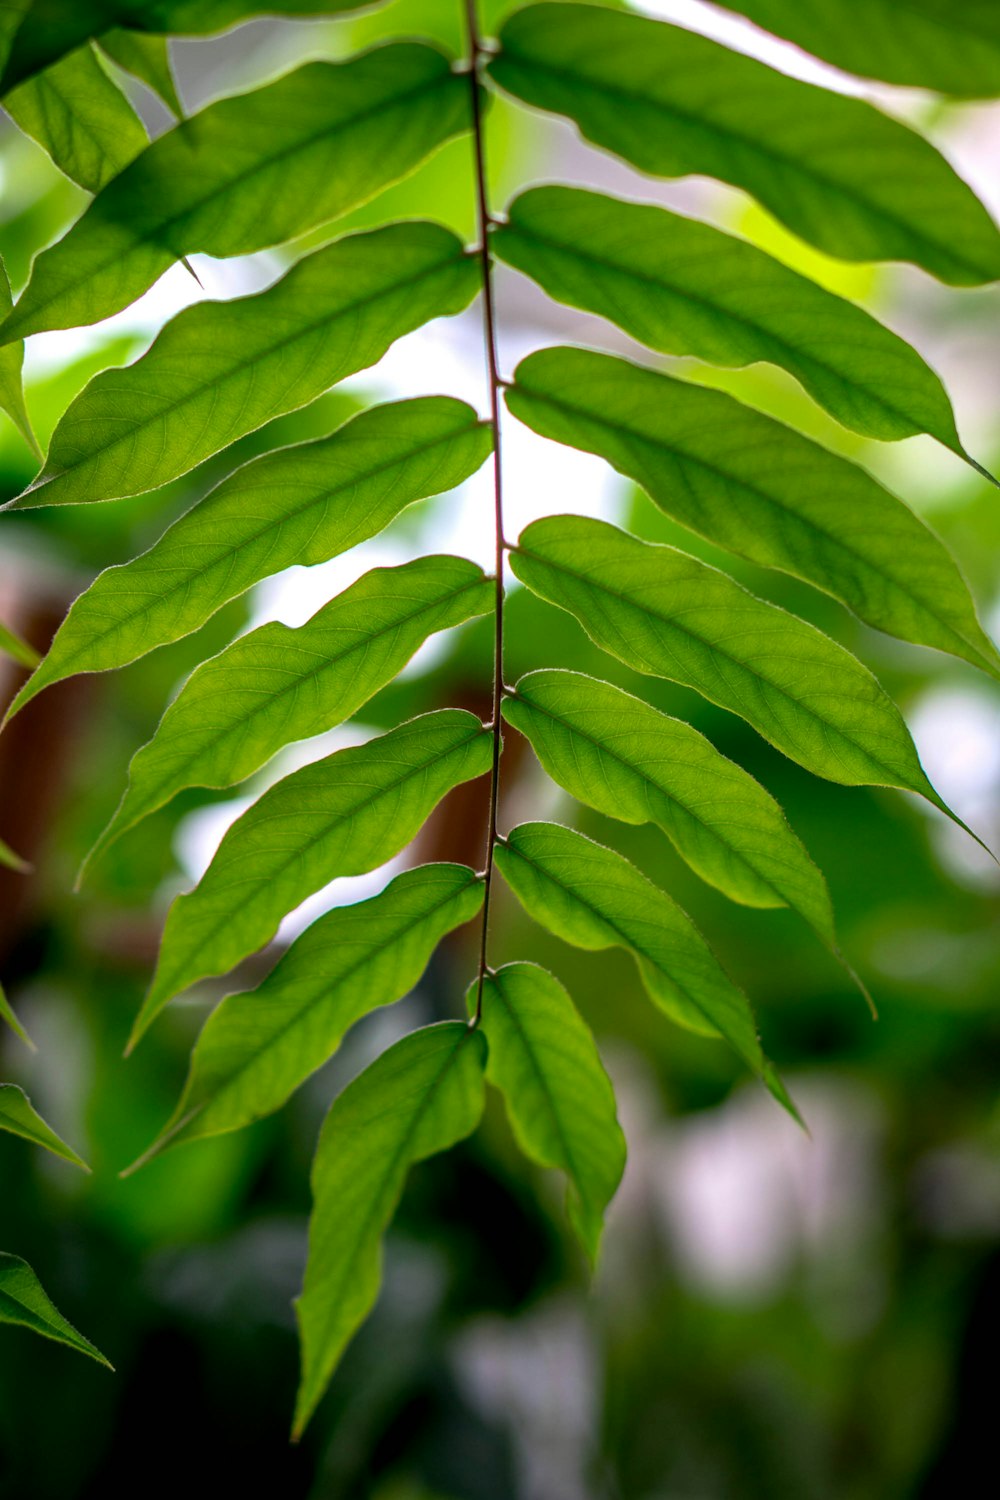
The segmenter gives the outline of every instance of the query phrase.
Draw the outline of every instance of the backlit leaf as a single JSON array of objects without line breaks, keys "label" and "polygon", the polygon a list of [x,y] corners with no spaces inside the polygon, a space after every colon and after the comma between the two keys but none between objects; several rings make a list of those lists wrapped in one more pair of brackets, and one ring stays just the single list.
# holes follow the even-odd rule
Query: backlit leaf
[{"label": "backlit leaf", "polygon": [[731,397],[604,354],[555,348],[531,355],[518,366],[515,386],[505,393],[512,414],[543,435],[595,453],[641,485],[660,508],[691,530],[756,563],[794,574],[839,599],[867,623],[909,641],[948,651],[1000,677],[1000,655],[980,626],[968,588],[950,554],[925,524],[862,469]]},{"label": "backlit leaf", "polygon": [[461,311],[479,287],[476,268],[455,235],[433,223],[409,222],[346,237],[304,258],[267,291],[228,302],[205,302],[181,312],[161,332],[148,352],[132,366],[101,372],[78,396],[56,426],[44,469],[29,489],[8,505],[19,508],[53,504],[80,504],[142,493],[168,482],[274,417],[305,405],[338,381],[376,362],[396,339],[433,318]]},{"label": "backlit leaf", "polygon": [[115,28],[100,35],[100,49],[125,71],[145,83],[162,101],[175,116],[179,117],[184,113],[182,102],[178,95],[171,62],[168,39],[163,36],[145,35],[136,31]]},{"label": "backlit leaf", "polygon": [[573,118],[586,138],[655,176],[708,175],[746,190],[793,231],[827,253],[846,260],[910,260],[952,285],[973,285],[1000,279],[1000,232],[971,190],[926,139],[868,104],[792,78],[706,38],[664,22],[587,5],[538,4],[515,11],[500,30],[501,52],[490,64],[490,74],[504,89],[530,104]]},{"label": "backlit leaf", "polygon": [[19,1325],[85,1354],[111,1370],[110,1362],[63,1317],[48,1297],[31,1267],[19,1257],[0,1251],[0,1322]]},{"label": "backlit leaf", "polygon": [[[10,418],[35,455],[41,460],[43,456],[31,426],[25,403],[22,371],[24,355],[23,341],[17,341],[0,347],[0,407]],[[11,289],[4,264],[0,258],[0,319],[8,313],[12,305]]]},{"label": "backlit leaf", "polygon": [[239,468],[175,523],[151,549],[129,563],[106,570],[73,604],[40,667],[14,700],[9,717],[45,687],[76,673],[117,668],[200,627],[216,610],[260,580],[289,566],[322,564],[378,532],[410,502],[455,487],[479,468],[491,449],[490,430],[465,403],[446,397],[424,397],[375,407],[356,416],[329,437],[269,453]]},{"label": "backlit leaf", "polygon": [[465,711],[449,709],[425,714],[363,745],[345,749],[298,770],[273,786],[231,826],[197,888],[175,900],[167,919],[157,969],[131,1038],[132,1046],[171,996],[206,976],[225,973],[273,938],[283,917],[335,877],[367,873],[405,848],[446,791],[489,770],[493,738],[477,717]]},{"label": "backlit leaf", "polygon": [[36,1111],[23,1091],[15,1085],[0,1083],[0,1129],[19,1136],[84,1170],[89,1170],[82,1158],[53,1131]]},{"label": "backlit leaf", "polygon": [[[487,1079],[502,1093],[515,1137],[525,1154],[541,1166],[561,1169],[569,1178],[568,1213],[591,1261],[596,1261],[605,1211],[620,1182],[625,1163],[625,1141],[617,1119],[614,1093],[591,1034],[564,987],[545,969],[530,963],[509,963],[485,978],[482,999],[482,1027],[488,1042]],[[476,986],[468,994],[470,1014],[475,1012]]]},{"label": "backlit leaf", "polygon": [[477,1126],[483,1109],[486,1047],[482,1033],[458,1022],[447,1022],[412,1033],[387,1050],[337,1097],[322,1128],[312,1170],[313,1209],[304,1286],[296,1307],[302,1343],[302,1374],[295,1413],[294,1436],[300,1435],[318,1403],[350,1338],[374,1305],[381,1279],[381,1239],[398,1203],[410,1166],[465,1139]]}]

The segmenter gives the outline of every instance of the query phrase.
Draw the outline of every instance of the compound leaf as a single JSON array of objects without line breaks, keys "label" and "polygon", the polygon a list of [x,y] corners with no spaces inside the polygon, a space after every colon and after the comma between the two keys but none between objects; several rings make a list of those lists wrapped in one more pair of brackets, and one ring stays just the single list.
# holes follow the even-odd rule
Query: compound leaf
[{"label": "compound leaf", "polygon": [[481,1032],[459,1022],[445,1022],[410,1034],[387,1050],[337,1097],[322,1128],[312,1170],[313,1207],[303,1291],[296,1305],[302,1343],[302,1370],[293,1433],[300,1436],[319,1401],[348,1342],[375,1302],[381,1278],[381,1239],[400,1198],[408,1170],[414,1164],[459,1142],[474,1130],[483,1112],[486,1045]]},{"label": "compound leaf", "polygon": [[271,788],[230,827],[199,886],[175,901],[168,915],[156,972],[130,1040],[130,1048],[173,995],[206,976],[225,973],[272,938],[284,916],[335,877],[367,873],[407,846],[446,791],[489,770],[493,739],[480,720],[467,711],[450,709],[427,713],[363,745],[341,750],[288,776]]},{"label": "compound leaf", "polygon": [[905,640],[950,652],[1000,677],[1000,655],[979,624],[969,590],[949,552],[923,522],[862,469],[729,396],[612,357],[583,350],[543,349],[522,361],[506,397],[511,412],[540,434],[598,454],[642,486],[664,512],[714,543],[758,563],[804,579],[843,602],[867,623]]},{"label": "compound leaf", "polygon": [[138,494],[165,484],[276,416],[305,405],[340,380],[376,362],[396,339],[431,319],[460,311],[478,291],[477,270],[456,236],[437,224],[409,222],[343,238],[304,258],[267,291],[228,302],[203,303],[185,310],[166,325],[148,352],[131,367],[103,371],[76,398],[55,429],[45,467],[29,489],[8,504],[13,507],[87,503]]},{"label": "compound leaf", "polygon": [[[526,1156],[543,1167],[561,1169],[569,1179],[567,1211],[592,1263],[597,1257],[605,1210],[620,1182],[625,1163],[626,1143],[617,1119],[614,1093],[591,1033],[564,987],[549,972],[534,964],[519,962],[505,965],[485,978],[482,995],[482,1027],[488,1043],[487,1079],[502,1093],[515,1137]],[[470,1014],[475,1013],[476,985],[468,993]]]},{"label": "compound leaf", "polygon": [[0,1321],[25,1327],[43,1336],[63,1344],[94,1359],[109,1369],[113,1368],[107,1359],[62,1316],[49,1298],[31,1267],[22,1258],[0,1251]]},{"label": "compound leaf", "polygon": [[44,688],[73,674],[118,668],[199,628],[216,610],[260,580],[287,567],[322,563],[377,533],[408,504],[461,483],[480,467],[492,448],[490,430],[467,404],[447,397],[423,397],[368,409],[351,419],[329,437],[271,452],[239,468],[169,529],[150,550],[126,564],[105,570],[73,604],[39,669],[23,687],[8,712],[9,718]]},{"label": "compound leaf", "polygon": [[334,1054],[346,1032],[362,1015],[403,998],[419,981],[441,937],[474,917],[483,904],[483,881],[464,865],[436,864],[404,871],[377,896],[354,905],[335,908],[312,924],[289,948],[270,975],[255,990],[227,996],[209,1017],[196,1043],[186,1084],[173,1115],[142,1161],[164,1148],[240,1128],[277,1110],[303,1081]]},{"label": "compound leaf", "polygon": [[130,304],[179,258],[198,251],[222,257],[255,252],[340,216],[413,170],[429,153],[468,126],[468,88],[437,49],[413,42],[383,46],[343,63],[313,62],[249,94],[218,100],[164,134],[102,192],[61,240],[37,257],[30,280],[11,317],[0,328],[0,340],[100,320]]}]

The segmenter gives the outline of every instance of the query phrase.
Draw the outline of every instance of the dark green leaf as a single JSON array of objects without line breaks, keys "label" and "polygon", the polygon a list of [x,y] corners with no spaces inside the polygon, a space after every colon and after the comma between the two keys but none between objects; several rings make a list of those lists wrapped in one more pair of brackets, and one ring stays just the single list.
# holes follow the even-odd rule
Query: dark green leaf
[{"label": "dark green leaf", "polygon": [[63,173],[91,193],[97,193],[143,151],[149,142],[147,131],[124,94],[109,75],[93,47],[85,46],[61,59],[57,64],[15,88],[3,103],[21,129],[40,144]]},{"label": "dark green leaf", "polygon": [[496,865],[529,915],[567,942],[588,951],[621,946],[633,955],[648,993],[663,1012],[677,1023],[703,1035],[723,1037],[783,1105],[798,1117],[775,1070],[762,1052],[749,1000],[728,977],[700,932],[670,896],[654,885],[624,857],[573,830],[550,823],[530,823],[517,826],[495,853]]},{"label": "dark green leaf", "polygon": [[166,132],[102,193],[63,238],[36,259],[28,285],[0,334],[2,341],[45,330],[95,322],[127,306],[179,258],[196,251],[224,257],[252,252],[281,242],[347,212],[414,169],[432,151],[468,126],[468,88],[437,49],[405,42],[379,48],[343,63],[313,62],[251,93],[220,100]]},{"label": "dark green leaf", "polygon": [[529,739],[544,769],[571,795],[596,810],[630,824],[656,823],[695,871],[734,900],[755,908],[789,907],[798,912],[833,950],[837,950],[832,909],[825,881],[769,793],[746,772],[718,752],[697,730],[611,685],[574,672],[542,669],[521,678],[504,705],[504,718]]},{"label": "dark green leaf", "polygon": [[509,222],[497,228],[490,241],[499,257],[533,278],[558,300],[606,317],[652,349],[732,367],[766,361],[787,370],[841,423],[867,436],[891,441],[926,432],[966,459],[948,397],[940,381],[913,348],[862,310],[786,267],[747,242],[654,206],[627,202],[573,188],[547,187],[529,190],[510,205]]},{"label": "dark green leaf", "polygon": [[1000,279],[1000,232],[976,197],[935,149],[912,130],[869,105],[796,80],[689,31],[658,21],[587,5],[538,4],[516,11],[501,28],[501,54],[490,63],[490,74],[504,89],[530,104],[573,118],[586,138],[656,176],[708,175],[748,191],[793,231],[831,255],[850,260],[911,260],[947,283],[973,285]]},{"label": "dark green leaf", "polygon": [[124,566],[109,568],[73,604],[38,672],[25,684],[8,713],[10,717],[45,687],[72,674],[117,668],[200,627],[218,608],[262,579],[289,566],[321,564],[377,533],[406,506],[423,497],[453,488],[478,469],[492,448],[490,430],[465,403],[445,397],[424,397],[369,409],[355,417],[329,437],[264,455],[239,469],[171,527],[149,551]]},{"label": "dark green leaf", "polygon": [[995,0],[865,0],[861,18],[856,0],[715,0],[728,9],[746,16],[767,30],[788,39],[845,71],[895,84],[932,89],[961,98],[974,99],[1000,95],[1000,11]]},{"label": "dark green leaf", "polygon": [[128,369],[107,370],[93,379],[60,420],[52,439],[46,465],[31,487],[8,505],[20,508],[52,504],[77,504],[137,494],[162,485],[276,416],[303,406],[342,378],[375,363],[396,339],[433,318],[459,312],[478,291],[478,272],[456,236],[436,224],[411,222],[346,237],[304,258],[266,292],[225,303],[202,303],[179,314],[164,328],[147,354]]},{"label": "dark green leaf", "polygon": [[133,1032],[131,1046],[172,996],[204,977],[225,973],[272,938],[284,916],[335,877],[367,873],[398,853],[414,837],[433,808],[448,790],[489,770],[493,737],[472,713],[450,709],[425,714],[361,746],[345,749],[297,771],[267,791],[229,830],[197,889],[176,899],[168,915],[156,973]]},{"label": "dark green leaf", "polygon": [[427,637],[493,609],[493,584],[474,563],[456,557],[434,556],[397,567],[372,570],[296,630],[271,622],[238,639],[219,655],[198,668],[168,708],[152,740],[135,754],[129,770],[129,784],[118,810],[95,847],[94,853],[188,786],[224,788],[245,780],[285,744],[315,736],[347,720],[380,688],[393,679]]},{"label": "dark green leaf", "polygon": [[100,39],[101,50],[118,66],[147,85],[177,118],[185,113],[176,88],[167,38],[117,28],[102,33]]},{"label": "dark green leaf", "polygon": [[113,1368],[107,1359],[62,1316],[48,1297],[30,1266],[20,1258],[0,1251],[0,1322],[20,1325],[89,1356],[108,1368]]},{"label": "dark green leaf", "polygon": [[235,1130],[278,1109],[299,1085],[336,1051],[345,1033],[363,1014],[401,999],[418,983],[441,937],[474,917],[483,904],[483,881],[465,866],[440,864],[409,869],[390,882],[378,896],[351,906],[335,908],[310,926],[292,945],[269,976],[255,990],[228,996],[208,1019],[194,1048],[189,1075],[176,1110],[143,1161],[164,1147]]},{"label": "dark green leaf", "polygon": [[337,1097],[322,1128],[312,1170],[313,1208],[303,1292],[297,1303],[303,1363],[293,1434],[300,1436],[322,1396],[346,1345],[375,1302],[381,1278],[380,1240],[397,1206],[410,1166],[465,1139],[477,1126],[483,1109],[486,1045],[480,1032],[458,1022],[447,1022],[415,1032],[392,1046]]},{"label": "dark green leaf", "polygon": [[[606,1208],[618,1187],[625,1165],[626,1145],[617,1119],[614,1093],[591,1034],[565,989],[550,973],[535,964],[509,963],[485,978],[482,997],[482,1026],[488,1042],[487,1078],[502,1093],[517,1142],[527,1156],[543,1167],[561,1169],[569,1178],[568,1213],[591,1261],[596,1261]],[[470,1014],[475,1012],[476,986],[468,994]]]},{"label": "dark green leaf", "polygon": [[531,355],[517,369],[515,387],[505,393],[511,411],[540,434],[598,454],[644,487],[657,505],[688,528],[754,562],[794,574],[841,600],[867,623],[909,641],[948,651],[1000,677],[1000,656],[980,626],[968,588],[950,554],[921,520],[862,469],[730,397],[609,356],[560,348]]},{"label": "dark green leaf", "polygon": [[48,1150],[53,1154],[85,1171],[89,1170],[82,1158],[53,1131],[35,1110],[22,1090],[15,1085],[0,1083],[0,1130],[14,1134]]},{"label": "dark green leaf", "polygon": [[940,808],[943,804],[926,777],[900,712],[865,666],[819,630],[781,609],[755,597],[723,573],[671,547],[646,544],[601,521],[561,515],[534,522],[524,531],[511,558],[514,573],[537,594],[574,614],[597,645],[640,672],[681,682],[747,720],[775,746],[817,775],[845,785],[887,785],[915,791]]}]

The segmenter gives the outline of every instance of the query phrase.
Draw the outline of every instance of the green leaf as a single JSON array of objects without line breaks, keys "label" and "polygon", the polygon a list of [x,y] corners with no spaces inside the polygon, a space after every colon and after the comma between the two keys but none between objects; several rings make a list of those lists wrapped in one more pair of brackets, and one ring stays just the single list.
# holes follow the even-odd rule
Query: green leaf
[{"label": "green leaf", "polygon": [[11,717],[44,688],[73,674],[118,668],[199,628],[216,610],[260,580],[289,566],[321,564],[377,533],[409,503],[458,486],[481,466],[491,449],[490,429],[467,404],[447,397],[423,397],[373,408],[356,416],[329,437],[269,453],[239,468],[175,523],[149,551],[125,565],[107,569],[73,604],[40,668],[19,693],[7,714]]},{"label": "green leaf", "polygon": [[[625,1166],[626,1143],[617,1119],[614,1093],[590,1031],[563,986],[546,970],[529,962],[508,963],[484,979],[482,998],[482,1027],[488,1042],[487,1079],[502,1093],[515,1137],[527,1157],[543,1167],[561,1169],[569,1179],[566,1209],[591,1262],[596,1261],[606,1207],[616,1192]],[[476,985],[467,993],[470,1015],[476,1012]]]},{"label": "green leaf", "polygon": [[285,915],[334,878],[372,871],[407,846],[446,791],[489,770],[493,736],[471,712],[449,709],[425,714],[363,745],[341,750],[288,776],[271,788],[230,828],[199,886],[174,902],[167,919],[156,973],[130,1040],[131,1048],[170,998],[203,977],[225,973],[272,938]]},{"label": "green leaf", "polygon": [[531,277],[559,301],[603,316],[652,349],[732,367],[766,361],[786,370],[841,423],[869,437],[894,440],[926,432],[971,463],[960,442],[951,405],[940,380],[911,347],[860,308],[831,293],[746,242],[654,206],[627,202],[574,188],[548,187],[529,190],[512,202],[508,222],[492,233],[491,245],[499,257]]},{"label": "green leaf", "polygon": [[178,95],[170,57],[169,42],[165,36],[144,35],[138,32],[116,28],[102,33],[100,39],[101,50],[126,72],[137,78],[151,89],[178,119],[184,114],[183,104]]},{"label": "green leaf", "polygon": [[538,4],[516,11],[500,30],[501,52],[490,64],[490,75],[508,92],[530,104],[572,118],[586,138],[655,176],[709,175],[747,191],[793,231],[828,254],[849,260],[910,260],[951,285],[974,285],[1000,279],[1000,232],[971,190],[926,139],[868,104],[793,79],[692,32],[658,21],[587,5]]},{"label": "green leaf", "polygon": [[[35,1050],[34,1045],[18,1019],[7,998],[2,985],[0,985],[0,1017],[29,1048]],[[0,843],[0,863],[12,868],[17,868],[6,856],[17,858],[6,846]],[[0,1089],[6,1086],[0,1084]]]},{"label": "green leaf", "polygon": [[90,1171],[83,1159],[53,1131],[35,1110],[22,1090],[15,1085],[0,1083],[0,1130],[14,1134],[48,1150],[53,1154],[85,1171]]},{"label": "green leaf", "polygon": [[165,133],[104,191],[62,239],[36,259],[30,280],[13,314],[0,329],[0,340],[97,321],[129,305],[180,257],[198,251],[221,257],[250,253],[277,244],[342,215],[413,170],[430,152],[468,127],[468,87],[438,50],[414,42],[383,46],[343,63],[313,62],[251,93],[219,100]]},{"label": "green leaf", "polygon": [[843,70],[894,84],[931,89],[967,100],[1000,96],[1000,10],[992,0],[865,0],[862,25],[856,0],[715,0],[727,9],[744,15],[766,29],[793,42]]},{"label": "green leaf", "polygon": [[523,360],[505,397],[512,413],[541,435],[596,453],[641,485],[662,510],[707,539],[756,563],[801,577],[845,604],[867,623],[905,640],[946,650],[1000,677],[1000,655],[980,626],[968,588],[950,554],[921,520],[862,469],[729,396],[606,355],[568,349],[543,350]]},{"label": "green leaf", "polygon": [[4,99],[5,107],[23,131],[39,143],[63,173],[91,193],[97,193],[150,144],[147,131],[130,103],[106,70],[93,46],[87,45],[61,59],[57,64],[18,86]]},{"label": "green leaf", "polygon": [[42,659],[31,645],[25,641],[9,628],[0,622],[0,654],[7,656],[22,666],[31,669],[37,667]]},{"label": "green leaf", "polygon": [[412,1033],[387,1050],[337,1097],[323,1125],[312,1169],[313,1210],[303,1291],[297,1303],[303,1365],[292,1436],[300,1436],[325,1390],[348,1341],[374,1305],[381,1279],[381,1239],[398,1203],[410,1166],[463,1140],[476,1128],[483,1110],[486,1044],[480,1032],[458,1022],[446,1022]]},{"label": "green leaf", "polygon": [[754,596],[722,572],[671,547],[644,543],[605,522],[561,515],[534,522],[525,529],[511,558],[514,573],[536,594],[575,615],[595,643],[637,671],[683,683],[747,720],[770,742],[813,773],[840,784],[893,786],[916,792],[940,808],[944,806],[923,771],[914,744],[896,706],[861,662],[810,624]]},{"label": "green leaf", "polygon": [[426,638],[493,609],[493,584],[474,563],[457,557],[433,556],[401,566],[372,570],[296,630],[271,622],[242,637],[195,671],[164,715],[152,740],[135,754],[129,770],[129,783],[120,805],[90,856],[188,786],[226,788],[246,779],[284,745],[320,734],[350,718],[376,691],[394,678]]},{"label": "green leaf", "polygon": [[346,237],[304,258],[266,292],[228,302],[198,304],[182,312],[163,329],[149,351],[131,367],[99,373],[70,406],[55,429],[44,469],[28,490],[2,508],[85,503],[141,493],[165,484],[276,416],[305,405],[340,380],[375,363],[395,340],[431,319],[459,312],[478,290],[478,272],[456,236],[434,223],[409,222]]},{"label": "green leaf", "polygon": [[718,752],[699,731],[611,685],[574,672],[542,669],[521,678],[503,707],[504,718],[529,739],[542,766],[563,789],[595,810],[629,824],[656,823],[696,873],[737,902],[761,909],[786,906],[798,912],[832,950],[837,951],[833,915],[825,881],[770,794],[746,772]]},{"label": "green leaf", "polygon": [[139,1165],[161,1149],[239,1129],[277,1110],[303,1081],[334,1054],[347,1030],[364,1014],[401,999],[417,985],[440,939],[474,917],[483,905],[483,881],[464,865],[437,864],[404,871],[377,896],[354,905],[335,908],[319,919],[293,943],[269,976],[253,990],[228,996],[209,1017],[196,1043],[183,1093],[171,1118]]},{"label": "green leaf", "polygon": [[530,823],[517,826],[495,852],[496,865],[528,914],[564,941],[589,951],[621,946],[633,955],[648,994],[672,1021],[702,1035],[724,1038],[786,1109],[799,1118],[774,1068],[762,1052],[751,1007],[743,991],[731,981],[698,929],[674,900],[621,855],[568,828],[549,823]]},{"label": "green leaf", "polygon": [[19,873],[29,873],[33,867],[12,849],[4,841],[0,839],[0,866],[13,870]]},{"label": "green leaf", "polygon": [[[43,456],[32,428],[25,404],[22,373],[24,354],[23,341],[17,341],[0,347],[0,407],[10,418],[37,458],[41,460]],[[12,307],[11,289],[4,263],[0,258],[0,318],[6,315]]]},{"label": "green leaf", "polygon": [[89,1356],[108,1368],[113,1369],[108,1360],[62,1316],[48,1297],[31,1267],[23,1259],[5,1252],[0,1252],[0,1322],[20,1325]]}]

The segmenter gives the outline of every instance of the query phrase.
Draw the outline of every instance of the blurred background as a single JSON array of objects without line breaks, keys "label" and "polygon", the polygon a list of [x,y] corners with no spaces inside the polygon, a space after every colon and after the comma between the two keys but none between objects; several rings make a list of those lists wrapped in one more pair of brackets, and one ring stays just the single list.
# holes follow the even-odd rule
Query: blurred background
[{"label": "blurred background", "polygon": [[[0,1035],[0,1077],[17,1082],[95,1167],[89,1178],[0,1134],[0,1245],[30,1260],[59,1306],[115,1363],[116,1375],[14,1328],[0,1328],[0,1494],[7,1500],[95,1500],[146,1485],[319,1500],[894,1500],[955,1495],[961,1471],[991,1472],[1000,1277],[999,870],[968,838],[913,798],[819,783],[773,751],[740,721],[678,687],[638,678],[597,652],[571,618],[514,591],[508,606],[508,679],[540,663],[595,672],[692,721],[774,792],[830,881],[845,949],[878,1000],[877,1024],[834,963],[789,914],[744,911],[695,880],[655,830],[614,827],[569,805],[508,731],[502,826],[529,816],[562,818],[623,849],[690,912],[754,1000],[764,1040],[811,1125],[806,1138],[743,1073],[725,1048],[674,1029],[648,1001],[624,953],[579,954],[533,928],[501,889],[492,953],[549,964],[595,1029],[615,1083],[631,1155],[593,1283],[564,1222],[560,1184],[521,1162],[495,1098],[473,1140],[414,1172],[386,1248],[385,1288],[299,1449],[286,1442],[298,1363],[292,1306],[304,1262],[309,1160],[328,1101],[388,1040],[429,1019],[461,1015],[477,934],[466,928],[443,945],[415,995],[355,1028],[339,1055],[278,1115],[243,1133],[170,1153],[125,1182],[116,1174],[150,1142],[174,1105],[196,1029],[225,986],[205,986],[167,1012],[129,1063],[121,1049],[148,979],[168,901],[200,875],[228,824],[263,787],[292,768],[436,705],[489,706],[490,622],[434,639],[354,723],[285,753],[234,798],[188,793],[116,844],[74,897],[75,869],[119,800],[129,759],[193,665],[263,619],[299,623],[370,567],[448,549],[487,563],[493,544],[488,482],[483,473],[462,490],[409,509],[380,538],[330,565],[281,575],[226,608],[199,632],[111,677],[75,679],[47,691],[0,737],[0,835],[36,865],[29,878],[0,870],[0,975],[40,1052]],[[488,123],[494,208],[532,181],[563,180],[670,205],[739,233],[871,310],[915,344],[947,381],[967,447],[988,465],[1000,462],[1000,289],[949,291],[911,268],[845,267],[807,249],[738,193],[700,179],[655,183],[582,144],[569,126],[495,100]],[[877,635],[808,587],[723,556],[673,525],[597,460],[551,445],[505,419],[510,535],[533,516],[571,510],[604,516],[723,564],[756,592],[801,613],[863,656],[904,709],[930,775],[947,801],[995,848],[1000,842],[1000,695],[969,667]],[[264,447],[323,434],[370,401],[441,391],[485,403],[478,308],[405,338],[381,364],[157,493],[110,505],[4,515],[0,618],[43,649],[70,602],[100,568],[129,559],[223,475]],[[1000,512],[996,492],[927,438],[881,447],[842,432],[778,371],[723,372],[674,359],[687,378],[723,387],[870,467],[954,547],[995,634],[1000,622]],[[370,14],[335,23],[257,21],[220,38],[173,44],[180,91],[188,111],[315,57],[340,57],[391,34],[431,34],[459,52],[458,0],[398,0]],[[93,329],[39,336],[27,349],[28,404],[43,444],[70,398],[99,369],[136,358],[168,316],[200,296],[235,297],[267,284],[320,233],[286,251],[225,262],[193,257],[204,291],[178,265],[134,308]],[[791,73],[870,98],[925,130],[999,213],[1000,106],[944,106],[931,96],[851,81],[697,0],[638,7],[726,39]],[[87,201],[6,118],[0,122],[0,251],[18,291],[35,250],[61,234]],[[497,280],[505,370],[530,349],[558,341],[604,346],[653,364],[656,357],[501,268]],[[414,859],[481,860],[487,788],[479,782],[447,799],[414,848],[369,878],[337,881],[284,924],[281,943],[331,904],[360,899]],[[474,237],[470,143],[459,140],[335,231],[408,215],[435,217]],[[0,416],[0,500],[15,494],[35,472],[27,446]],[[170,123],[154,97],[128,79],[128,90],[154,135]],[[10,699],[23,677],[4,661],[0,697]]]}]

